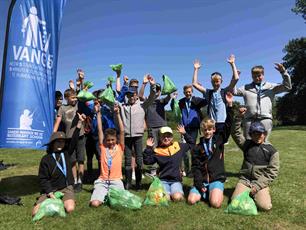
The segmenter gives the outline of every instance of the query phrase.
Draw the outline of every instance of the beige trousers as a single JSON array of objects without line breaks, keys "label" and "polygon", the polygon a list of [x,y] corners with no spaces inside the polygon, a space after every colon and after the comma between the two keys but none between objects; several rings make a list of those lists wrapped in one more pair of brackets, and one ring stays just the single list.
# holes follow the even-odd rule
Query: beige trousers
[{"label": "beige trousers", "polygon": [[[267,187],[265,188],[260,190],[255,194],[254,199],[255,202],[257,207],[261,210],[266,211],[270,210],[272,207],[271,197],[269,191],[269,187]],[[240,194],[248,189],[250,189],[251,188],[242,183],[238,182],[238,184],[237,184],[233,194],[232,193],[232,198]]]}]

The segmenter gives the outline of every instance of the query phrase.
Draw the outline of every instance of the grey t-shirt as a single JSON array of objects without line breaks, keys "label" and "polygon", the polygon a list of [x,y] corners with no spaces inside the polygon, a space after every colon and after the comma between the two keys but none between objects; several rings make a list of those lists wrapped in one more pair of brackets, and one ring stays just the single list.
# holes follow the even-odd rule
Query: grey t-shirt
[{"label": "grey t-shirt", "polygon": [[[74,105],[76,106],[67,105],[63,105],[59,108],[57,116],[61,116],[62,117],[62,121],[65,127],[66,136],[67,138],[71,138],[76,127],[78,122],[77,112],[78,110],[78,104]],[[83,136],[84,134],[84,125],[82,125],[81,127],[80,134],[78,135]]]}]

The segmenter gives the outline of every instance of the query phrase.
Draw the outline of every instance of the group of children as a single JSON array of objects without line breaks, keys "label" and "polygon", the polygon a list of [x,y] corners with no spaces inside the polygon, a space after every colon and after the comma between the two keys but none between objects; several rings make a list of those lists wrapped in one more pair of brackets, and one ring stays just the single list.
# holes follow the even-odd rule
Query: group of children
[{"label": "group of children", "polygon": [[[41,195],[34,206],[33,215],[37,212],[40,203],[48,197],[52,198],[55,191],[62,191],[64,195],[63,201],[67,212],[71,212],[75,208],[74,191],[80,191],[82,187],[82,178],[84,174],[84,157],[86,151],[91,151],[87,155],[92,157],[95,151],[99,164],[100,177],[94,182],[94,188],[90,201],[90,206],[97,207],[103,203],[110,187],[115,187],[129,189],[133,188],[132,184],[133,162],[133,153],[135,153],[135,173],[136,181],[135,190],[141,189],[143,165],[154,165],[153,170],[157,169],[157,175],[160,179],[170,200],[179,201],[184,199],[184,195],[182,183],[182,161],[184,158],[184,171],[194,178],[194,185],[191,189],[188,196],[188,203],[192,205],[201,200],[207,200],[210,205],[215,208],[222,207],[224,184],[226,180],[226,174],[224,166],[224,146],[231,134],[234,140],[243,152],[244,159],[241,168],[239,180],[232,197],[234,197],[248,189],[256,204],[261,210],[270,210],[272,206],[269,190],[270,183],[276,178],[279,168],[279,154],[268,141],[268,137],[272,129],[272,102],[276,94],[290,90],[291,86],[290,77],[282,64],[275,63],[275,67],[281,74],[283,78],[283,84],[273,84],[264,81],[264,69],[261,65],[253,67],[251,71],[253,82],[236,89],[240,73],[235,64],[235,56],[231,55],[227,60],[231,67],[233,75],[229,85],[225,88],[221,87],[223,79],[221,73],[215,72],[211,74],[212,89],[207,89],[198,82],[198,74],[201,64],[199,60],[194,60],[194,70],[192,85],[187,85],[183,88],[185,97],[179,100],[179,106],[182,116],[177,128],[182,137],[182,142],[174,141],[173,130],[167,126],[164,106],[172,99],[176,99],[174,94],[161,98],[161,84],[156,84],[153,77],[149,74],[144,76],[143,83],[138,94],[138,81],[124,76],[124,86],[120,85],[121,70],[117,70],[116,91],[116,103],[111,107],[98,99],[90,104],[77,101],[76,93],[82,86],[84,75],[83,71],[78,70],[78,78],[76,87],[70,81],[70,88],[63,93],[68,105],[56,105],[57,113],[53,133],[48,144],[47,154],[42,158],[39,169],[39,176],[41,188]],[[240,108],[238,116],[234,117],[233,108],[233,96],[243,96],[246,107]],[[193,87],[203,93],[203,97],[193,97]],[[150,94],[147,99],[144,95],[145,85],[150,84]],[[146,128],[148,132],[148,138],[143,151],[143,137]],[[124,156],[125,186],[122,181],[122,162]],[[201,109],[207,105],[207,117],[203,119]],[[191,154],[191,170],[189,166],[189,154]],[[57,103],[63,97],[57,94]],[[199,142],[196,144],[199,132],[201,134]],[[58,131],[62,125],[64,131]],[[110,82],[107,87],[112,87]]]}]

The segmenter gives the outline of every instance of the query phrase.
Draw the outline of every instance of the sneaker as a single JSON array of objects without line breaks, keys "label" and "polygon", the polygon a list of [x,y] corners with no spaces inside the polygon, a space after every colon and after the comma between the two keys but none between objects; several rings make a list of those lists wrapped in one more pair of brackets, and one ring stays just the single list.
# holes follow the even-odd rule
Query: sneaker
[{"label": "sneaker", "polygon": [[74,187],[74,192],[77,193],[81,192],[82,190],[82,183],[76,183],[78,184],[74,184],[73,189]]},{"label": "sneaker", "polygon": [[157,169],[154,169],[150,171],[149,175],[153,177],[157,175],[156,170]]},{"label": "sneaker", "polygon": [[135,171],[133,171],[132,174],[132,180],[136,181],[134,180],[136,180]]}]

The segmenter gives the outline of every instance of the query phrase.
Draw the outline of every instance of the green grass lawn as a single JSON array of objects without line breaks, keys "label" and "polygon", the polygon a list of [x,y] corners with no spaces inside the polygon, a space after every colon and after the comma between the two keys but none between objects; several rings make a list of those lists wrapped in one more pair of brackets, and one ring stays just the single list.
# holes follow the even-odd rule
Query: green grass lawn
[{"label": "green grass lawn", "polygon": [[[287,128],[289,129],[280,128],[274,130],[270,139],[276,148],[280,152],[281,166],[279,177],[272,183],[271,190],[273,207],[272,211],[266,213],[260,212],[258,216],[247,216],[233,215],[224,213],[228,200],[232,193],[237,181],[237,174],[242,162],[242,153],[231,139],[230,144],[226,146],[225,163],[228,176],[228,180],[225,184],[225,198],[221,209],[216,210],[201,202],[194,206],[189,206],[185,202],[177,203],[172,203],[167,207],[144,207],[138,211],[125,210],[121,211],[113,210],[106,206],[94,209],[87,206],[91,195],[92,185],[88,184],[84,185],[84,190],[76,196],[77,205],[76,210],[65,218],[45,218],[35,224],[31,222],[31,210],[36,198],[39,194],[39,189],[37,175],[39,162],[44,153],[43,151],[11,149],[0,149],[0,159],[9,164],[18,164],[15,166],[0,172],[0,193],[21,197],[25,206],[16,206],[0,205],[0,229],[119,229],[306,229],[306,132],[306,128]],[[186,196],[192,183],[191,179],[185,178]],[[145,178],[143,183],[146,190],[151,182],[149,178]],[[146,191],[134,192],[144,198]]]}]

